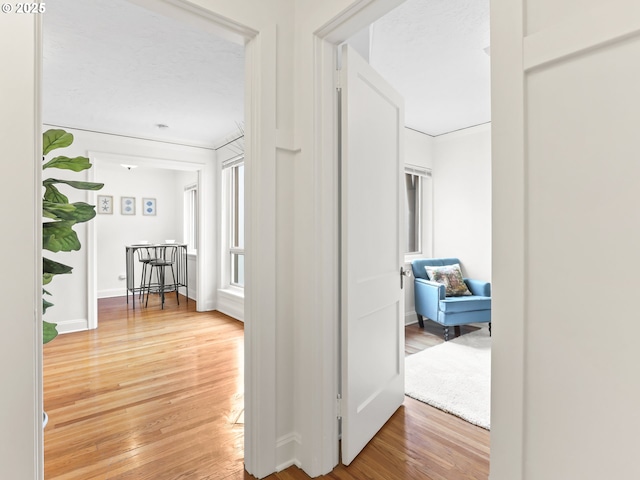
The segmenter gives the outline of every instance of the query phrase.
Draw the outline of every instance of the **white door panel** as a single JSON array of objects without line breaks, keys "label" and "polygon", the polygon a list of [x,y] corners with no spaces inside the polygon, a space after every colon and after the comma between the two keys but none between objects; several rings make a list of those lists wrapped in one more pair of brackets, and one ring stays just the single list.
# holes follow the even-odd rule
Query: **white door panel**
[{"label": "white door panel", "polygon": [[343,51],[342,88],[342,296],[342,462],[348,465],[402,403],[404,398],[404,306],[399,273],[402,262],[403,205],[402,201],[403,161],[403,100],[363,59],[346,46]]}]

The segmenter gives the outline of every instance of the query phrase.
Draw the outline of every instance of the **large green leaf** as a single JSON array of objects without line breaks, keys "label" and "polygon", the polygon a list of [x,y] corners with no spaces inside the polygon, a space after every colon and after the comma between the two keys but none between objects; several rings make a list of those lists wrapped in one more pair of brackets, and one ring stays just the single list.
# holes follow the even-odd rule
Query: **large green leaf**
[{"label": "large green leaf", "polygon": [[63,264],[49,259],[43,256],[43,272],[46,273],[55,275],[60,274],[67,274],[72,272],[73,267],[68,266]]},{"label": "large green leaf", "polygon": [[43,314],[46,313],[47,309],[55,305],[43,298],[42,301],[42,308]]},{"label": "large green leaf", "polygon": [[43,184],[45,187],[44,200],[54,203],[62,204],[69,203],[68,197],[63,194],[52,184],[46,184],[44,181]]},{"label": "large green leaf", "polygon": [[71,158],[64,156],[58,156],[43,165],[43,169],[52,168],[64,169],[71,170],[77,172],[91,168],[91,164],[88,158],[80,156],[79,157]]},{"label": "large green leaf", "polygon": [[66,251],[64,252],[76,251],[80,249],[81,245],[75,231],[71,228],[74,222],[66,221],[61,221],[57,222],[47,222],[43,223],[43,248],[53,252]]},{"label": "large green leaf", "polygon": [[53,129],[46,131],[43,135],[43,155],[47,154],[51,151],[55,149],[67,147],[72,144],[73,140],[73,136],[72,134],[60,129]]},{"label": "large green leaf", "polygon": [[44,199],[42,203],[43,210],[42,215],[46,218],[64,220],[72,220],[72,218],[68,218],[73,215],[75,208],[73,204],[65,203],[51,202]]},{"label": "large green leaf", "polygon": [[57,330],[56,329],[57,324],[51,323],[44,321],[43,322],[43,344],[45,344],[49,342],[55,338],[58,334]]},{"label": "large green leaf", "polygon": [[73,221],[75,223],[81,223],[90,220],[96,216],[95,207],[83,202],[78,202],[71,204],[61,204],[47,201],[43,201],[43,217],[61,220]]},{"label": "large green leaf", "polygon": [[[71,267],[49,259],[43,256],[43,285],[46,285],[50,283],[55,275],[64,274],[68,274],[72,273],[73,267]],[[50,294],[46,290],[45,293]]]},{"label": "large green leaf", "polygon": [[42,182],[45,187],[54,184],[60,184],[58,183],[66,184],[72,187],[77,189],[90,190],[100,190],[104,185],[103,183],[99,183],[78,181],[73,181],[58,179],[54,179],[50,178]]},{"label": "large green leaf", "polygon": [[95,206],[88,204],[84,202],[73,202],[75,209],[74,219],[76,223],[81,223],[86,222],[92,219],[96,216]]}]

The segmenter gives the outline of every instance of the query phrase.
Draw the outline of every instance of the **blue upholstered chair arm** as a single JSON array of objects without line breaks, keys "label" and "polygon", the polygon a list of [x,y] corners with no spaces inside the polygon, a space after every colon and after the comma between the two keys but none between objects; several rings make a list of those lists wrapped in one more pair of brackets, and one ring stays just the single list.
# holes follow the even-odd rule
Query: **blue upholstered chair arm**
[{"label": "blue upholstered chair arm", "polygon": [[491,287],[489,282],[487,282],[465,278],[464,280],[473,295],[489,297],[491,296]]},{"label": "blue upholstered chair arm", "polygon": [[441,284],[420,278],[415,278],[414,284],[415,296],[415,307],[417,315],[421,315],[433,320],[438,318],[438,310],[439,301],[445,298],[445,286]]}]

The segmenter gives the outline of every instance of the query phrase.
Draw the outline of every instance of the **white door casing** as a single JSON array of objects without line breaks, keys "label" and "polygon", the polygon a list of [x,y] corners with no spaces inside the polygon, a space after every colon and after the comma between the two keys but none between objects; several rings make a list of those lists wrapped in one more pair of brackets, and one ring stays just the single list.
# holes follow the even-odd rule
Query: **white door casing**
[{"label": "white door casing", "polygon": [[343,48],[341,79],[341,121],[342,143],[341,147],[342,299],[341,329],[342,339],[342,462],[348,465],[404,401],[404,300],[401,288],[400,268],[403,263],[402,238],[402,194],[404,105],[402,97],[349,46]]}]

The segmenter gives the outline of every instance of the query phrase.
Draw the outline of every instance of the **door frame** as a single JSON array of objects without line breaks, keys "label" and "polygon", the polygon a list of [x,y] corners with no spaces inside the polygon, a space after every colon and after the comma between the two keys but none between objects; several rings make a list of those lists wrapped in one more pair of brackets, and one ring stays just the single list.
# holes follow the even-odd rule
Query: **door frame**
[{"label": "door frame", "polygon": [[[246,281],[245,290],[245,410],[244,458],[245,470],[260,478],[276,471],[276,446],[273,440],[276,436],[276,368],[274,352],[276,351],[276,293],[275,289],[276,229],[275,215],[276,209],[275,145],[276,125],[276,25],[257,30],[223,16],[212,10],[197,6],[187,0],[128,0],[147,9],[200,26],[228,40],[245,45],[245,143],[246,147],[245,176],[246,191],[245,202],[246,229],[245,264]],[[36,92],[42,91],[42,23],[37,20],[35,28]],[[34,452],[34,463],[40,466],[39,479],[44,475],[43,460],[44,456],[42,428],[36,425],[35,439],[40,448]],[[34,373],[37,387],[36,409],[42,411],[43,370],[39,367]],[[36,363],[42,365],[42,342],[40,334],[35,336]],[[34,125],[36,151],[40,151],[42,121]],[[36,121],[41,119],[42,97],[35,95]],[[253,213],[258,208],[273,214],[259,216]],[[260,322],[253,322],[253,312],[260,312]],[[36,250],[36,265],[40,265],[42,253]],[[36,168],[36,185],[39,178],[39,172]],[[211,191],[211,202],[216,199]]]},{"label": "door frame", "polygon": [[[525,6],[522,0],[491,0],[490,30],[491,60],[492,232],[492,313],[493,324],[491,362],[491,436],[490,479],[506,478],[520,480],[524,477],[525,399],[526,287],[526,262],[528,253],[526,238],[526,189],[527,169],[525,155],[525,83],[523,41],[525,34]],[[553,42],[549,44],[557,45],[562,42]]]},{"label": "door frame", "polygon": [[[314,130],[313,166],[316,183],[314,190],[314,203],[317,207],[317,213],[314,218],[317,246],[316,269],[324,273],[319,280],[311,311],[314,317],[313,325],[319,325],[317,333],[321,343],[317,349],[323,353],[313,368],[323,380],[317,387],[318,393],[323,398],[321,411],[316,413],[314,443],[315,452],[320,452],[318,475],[332,470],[339,462],[339,408],[337,398],[340,386],[340,324],[339,320],[341,311],[340,260],[341,254],[340,211],[339,116],[336,83],[336,72],[338,64],[338,46],[352,36],[404,2],[404,0],[360,0],[319,29],[314,34],[314,93],[313,98]],[[334,158],[328,163],[325,158]]]}]

